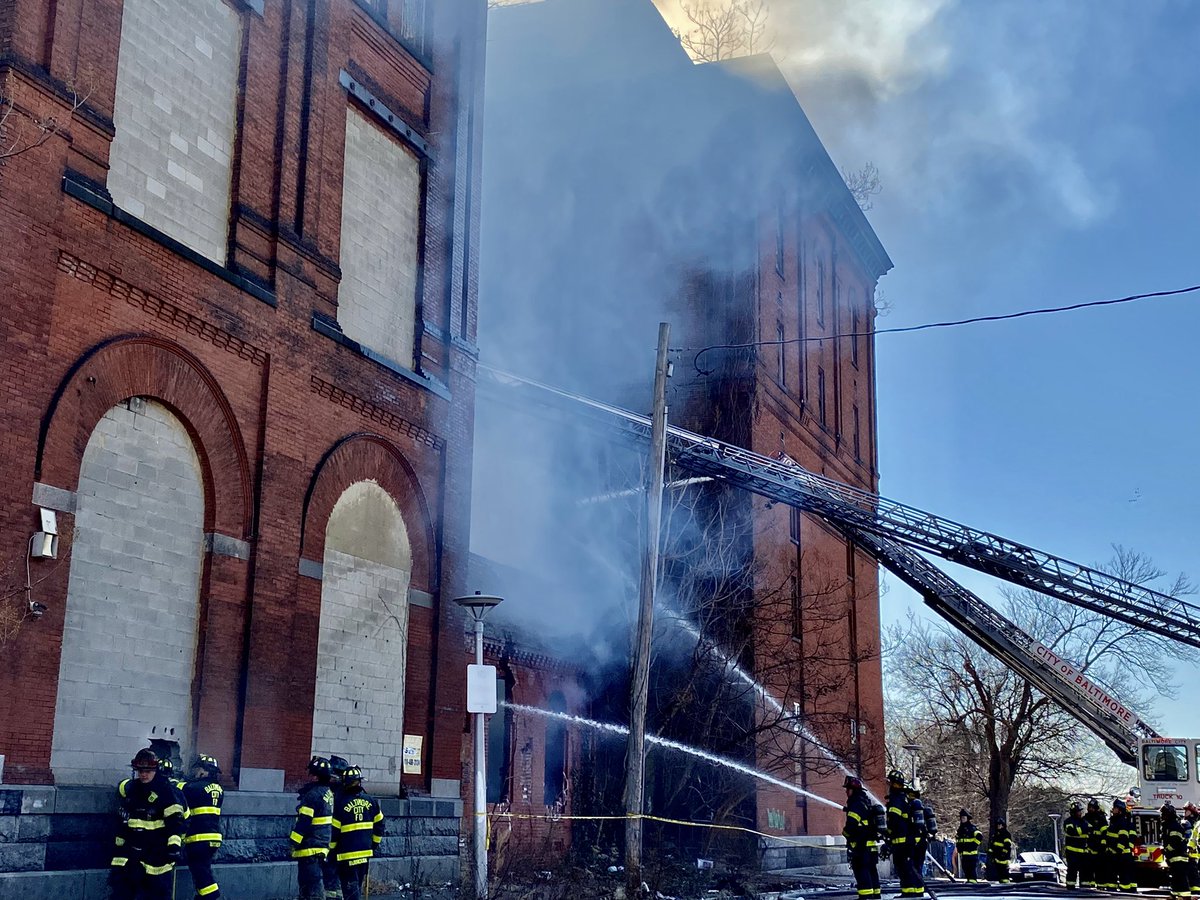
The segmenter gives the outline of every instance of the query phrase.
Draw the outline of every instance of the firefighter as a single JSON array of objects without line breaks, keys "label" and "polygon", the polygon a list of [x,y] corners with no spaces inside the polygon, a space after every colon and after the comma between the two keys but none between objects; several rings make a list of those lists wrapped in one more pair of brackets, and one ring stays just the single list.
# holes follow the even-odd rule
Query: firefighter
[{"label": "firefighter", "polygon": [[855,776],[847,775],[844,782],[847,800],[845,808],[846,820],[842,833],[846,840],[848,857],[856,883],[858,897],[867,900],[876,900],[882,896],[878,872],[879,836],[874,813],[861,779]]},{"label": "firefighter", "polygon": [[333,794],[330,786],[331,768],[329,760],[323,757],[313,756],[307,769],[314,779],[299,792],[296,820],[290,838],[293,847],[291,856],[298,862],[299,900],[325,900],[322,865],[329,849],[331,834]]},{"label": "firefighter", "polygon": [[977,883],[977,867],[979,853],[983,838],[981,831],[971,820],[971,813],[965,809],[961,809],[959,814],[960,824],[956,834],[956,847],[960,860],[963,876],[968,883]]},{"label": "firefighter", "polygon": [[1133,892],[1137,890],[1132,854],[1132,842],[1135,831],[1133,819],[1124,800],[1116,799],[1113,803],[1104,843],[1104,856],[1107,869],[1106,880],[1102,886],[1110,890],[1120,890],[1126,892]]},{"label": "firefighter", "polygon": [[192,765],[191,780],[184,784],[183,794],[189,808],[186,836],[184,840],[185,855],[197,897],[212,900],[220,897],[220,891],[212,870],[212,860],[222,843],[221,816],[224,790],[218,780],[221,773],[218,761],[212,756],[200,754]]},{"label": "firefighter", "polygon": [[1192,894],[1200,898],[1200,808],[1190,802],[1184,806],[1184,822],[1188,830],[1188,837],[1187,846],[1189,861],[1189,881]]},{"label": "firefighter", "polygon": [[1106,841],[1108,819],[1095,798],[1088,800],[1085,821],[1089,824],[1086,886],[1090,888],[1102,887],[1108,879],[1104,849]]},{"label": "firefighter", "polygon": [[344,771],[339,803],[334,811],[330,855],[336,859],[344,900],[360,900],[370,861],[384,836],[384,818],[378,802],[363,790],[361,769],[351,766]]},{"label": "firefighter", "polygon": [[1171,893],[1173,900],[1189,900],[1191,893],[1187,839],[1185,827],[1173,805],[1168,800],[1160,809],[1161,828],[1164,857],[1169,868]]},{"label": "firefighter", "polygon": [[1009,866],[1012,858],[1013,846],[1011,835],[1008,830],[1004,819],[997,818],[989,846],[989,855],[995,879],[1002,884],[1009,882]]},{"label": "firefighter", "polygon": [[121,782],[118,788],[121,823],[115,839],[115,852],[111,862],[110,879],[113,900],[166,900],[173,895],[174,869],[181,853],[183,835],[185,828],[184,811],[169,780],[159,770],[159,757],[149,748],[139,750],[131,762],[134,777]]},{"label": "firefighter", "polygon": [[[323,878],[327,900],[343,900],[343,891],[334,854],[330,853],[323,862]],[[334,797],[333,808],[336,812],[340,801],[343,775],[350,766],[349,761],[337,755],[329,756],[331,771],[331,788]]]},{"label": "firefighter", "polygon": [[889,791],[887,806],[887,831],[894,867],[900,882],[901,898],[920,897],[924,895],[924,883],[914,864],[914,839],[916,835],[912,820],[912,807],[906,792],[904,775],[898,769],[888,773]]},{"label": "firefighter", "polygon": [[1083,815],[1083,805],[1075,801],[1070,807],[1069,816],[1063,826],[1067,870],[1066,883],[1068,887],[1075,887],[1078,880],[1080,888],[1087,886],[1087,876],[1089,849],[1090,825]]}]

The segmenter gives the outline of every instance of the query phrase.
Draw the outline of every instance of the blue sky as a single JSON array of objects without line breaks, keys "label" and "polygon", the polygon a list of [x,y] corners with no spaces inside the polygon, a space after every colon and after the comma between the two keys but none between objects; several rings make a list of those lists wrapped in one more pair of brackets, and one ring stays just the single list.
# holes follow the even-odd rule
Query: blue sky
[{"label": "blue sky", "polygon": [[[886,328],[1200,284],[1200,171],[1196,164],[1200,95],[1193,54],[1200,31],[1200,5],[1178,0],[1106,3],[1018,0],[772,0],[773,50],[836,162],[849,170],[874,161],[884,184],[869,217],[897,266],[880,284],[890,311],[877,325]],[[1162,568],[1199,578],[1200,496],[1196,473],[1200,436],[1193,399],[1200,328],[1200,294],[1091,311],[877,339],[881,489],[887,495],[1082,562],[1099,563],[1117,542],[1150,555]],[[1145,711],[1166,733],[1200,735],[1200,708],[1185,687],[1182,698]],[[921,605],[902,585],[893,584],[883,603],[885,623],[899,620]],[[999,583],[967,572],[963,580],[986,599],[998,600]],[[658,0],[666,17],[680,21],[672,0]],[[1188,666],[1179,677],[1195,685],[1197,670]]]}]

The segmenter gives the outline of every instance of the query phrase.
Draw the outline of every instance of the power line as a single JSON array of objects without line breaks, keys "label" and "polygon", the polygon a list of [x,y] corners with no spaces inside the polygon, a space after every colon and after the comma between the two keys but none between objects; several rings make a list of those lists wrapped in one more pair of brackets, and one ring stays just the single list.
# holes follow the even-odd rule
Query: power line
[{"label": "power line", "polygon": [[697,351],[693,359],[693,367],[704,374],[712,374],[700,369],[697,361],[704,353],[721,349],[748,349],[763,346],[773,346],[887,334],[904,333],[1015,319],[1033,316],[1065,312],[1088,308],[1116,305],[1146,299],[1180,295],[1200,291],[1200,284],[1183,288],[1137,294],[1117,298],[1082,302],[1056,307],[1045,307],[1000,314],[979,316],[956,320],[941,321],[908,326],[878,329],[864,332],[847,332],[816,336],[808,336],[782,340],[772,340],[742,343],[718,344],[700,348],[686,347],[671,349],[675,352]]}]

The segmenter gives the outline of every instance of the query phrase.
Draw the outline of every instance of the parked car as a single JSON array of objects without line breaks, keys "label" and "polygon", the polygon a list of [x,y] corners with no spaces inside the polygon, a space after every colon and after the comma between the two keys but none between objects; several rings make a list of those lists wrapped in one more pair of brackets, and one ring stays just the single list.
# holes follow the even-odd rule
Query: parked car
[{"label": "parked car", "polygon": [[1053,852],[1041,851],[1025,851],[1017,854],[1016,858],[1010,866],[1010,875],[1013,881],[1030,880],[1047,880],[1062,884],[1066,883],[1067,866],[1063,859]]}]

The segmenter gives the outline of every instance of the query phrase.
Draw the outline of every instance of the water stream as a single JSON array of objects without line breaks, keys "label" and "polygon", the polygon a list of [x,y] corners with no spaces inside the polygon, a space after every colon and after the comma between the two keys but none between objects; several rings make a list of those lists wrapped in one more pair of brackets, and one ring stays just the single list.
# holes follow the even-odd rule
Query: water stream
[{"label": "water stream", "polygon": [[[828,806],[841,810],[843,805],[832,801],[747,765],[679,742],[648,734],[646,739],[649,743],[692,756],[733,770],[770,783]],[[555,712],[521,704],[501,703],[504,707],[517,711],[572,723],[615,735],[627,736],[630,729],[621,725],[597,721],[566,713]]]}]

